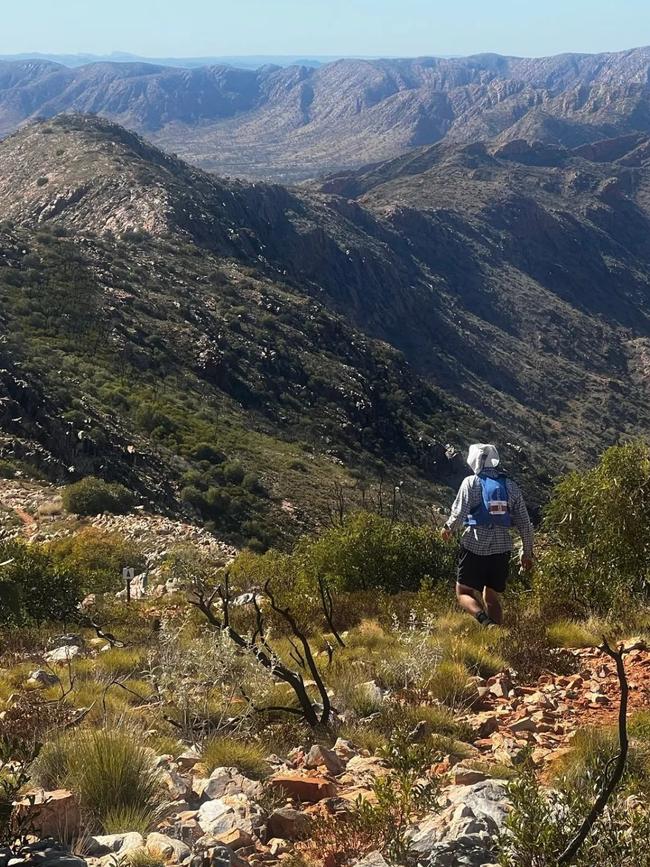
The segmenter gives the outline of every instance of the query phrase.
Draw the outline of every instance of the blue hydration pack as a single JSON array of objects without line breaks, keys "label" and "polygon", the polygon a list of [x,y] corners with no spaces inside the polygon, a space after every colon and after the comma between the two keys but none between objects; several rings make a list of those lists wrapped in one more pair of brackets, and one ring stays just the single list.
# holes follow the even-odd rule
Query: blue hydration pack
[{"label": "blue hydration pack", "polygon": [[507,478],[503,473],[494,478],[482,473],[477,476],[480,482],[482,495],[480,503],[471,510],[464,523],[467,527],[486,526],[511,527],[511,521],[508,499]]}]

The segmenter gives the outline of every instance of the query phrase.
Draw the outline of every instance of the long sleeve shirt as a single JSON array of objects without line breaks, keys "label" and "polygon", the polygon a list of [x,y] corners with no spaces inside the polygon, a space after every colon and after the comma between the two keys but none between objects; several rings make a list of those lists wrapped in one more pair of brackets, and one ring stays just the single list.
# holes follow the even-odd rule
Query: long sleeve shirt
[{"label": "long sleeve shirt", "polygon": [[[498,526],[487,526],[465,527],[464,522],[473,508],[480,505],[482,498],[482,487],[477,475],[466,477],[461,485],[451,510],[451,516],[445,525],[454,532],[462,529],[461,545],[474,553],[481,555],[488,555],[510,552],[513,548],[513,540],[509,528]],[[512,525],[518,530],[522,540],[524,557],[532,557],[534,540],[533,529],[523,496],[518,486],[511,480],[507,478],[508,504]],[[497,476],[496,471],[484,470],[486,475]]]}]

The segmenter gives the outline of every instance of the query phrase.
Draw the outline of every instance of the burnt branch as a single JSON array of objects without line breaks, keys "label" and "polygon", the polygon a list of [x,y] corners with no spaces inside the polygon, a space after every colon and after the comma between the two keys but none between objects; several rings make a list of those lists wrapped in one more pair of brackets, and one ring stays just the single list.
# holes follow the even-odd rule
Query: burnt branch
[{"label": "burnt branch", "polygon": [[558,859],[558,865],[571,864],[587,838],[598,818],[603,812],[610,798],[619,784],[625,771],[629,747],[627,727],[627,713],[629,694],[629,687],[624,664],[624,657],[632,648],[625,649],[621,644],[616,651],[612,649],[605,638],[600,650],[615,661],[620,692],[620,700],[618,720],[619,752],[606,766],[601,779],[600,789],[591,809],[573,838]]},{"label": "burnt branch", "polygon": [[340,647],[344,648],[345,644],[334,624],[333,620],[334,606],[332,594],[324,578],[320,575],[317,580],[324,614],[329,628]]},{"label": "burnt branch", "polygon": [[[227,576],[224,586],[209,594],[200,586],[194,589],[189,599],[190,603],[196,607],[213,627],[226,635],[239,648],[252,654],[259,664],[264,668],[276,679],[289,685],[297,697],[301,715],[313,729],[328,724],[331,711],[331,705],[306,639],[299,631],[294,619],[283,614],[292,627],[294,634],[303,648],[307,647],[309,654],[305,653],[305,658],[310,671],[319,688],[319,694],[327,696],[327,702],[323,706],[323,713],[319,716],[306,689],[302,675],[285,665],[274,652],[264,637],[265,632],[262,611],[254,594],[254,603],[256,607],[256,626],[252,637],[245,637],[231,625],[229,608],[230,602]],[[277,607],[268,589],[268,581],[265,591],[274,611],[282,614],[282,610]],[[215,610],[215,602],[218,595],[221,601],[221,616]]]}]

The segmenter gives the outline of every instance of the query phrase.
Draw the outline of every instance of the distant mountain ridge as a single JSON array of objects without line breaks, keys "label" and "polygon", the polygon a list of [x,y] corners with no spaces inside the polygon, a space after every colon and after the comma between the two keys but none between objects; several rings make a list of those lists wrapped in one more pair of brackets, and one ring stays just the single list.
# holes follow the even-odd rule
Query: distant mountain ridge
[{"label": "distant mountain ridge", "polygon": [[423,58],[404,60],[340,60],[315,68],[307,66],[265,67],[254,70],[222,65],[187,69],[137,62],[87,64],[74,69],[48,61],[30,60],[0,63],[0,135],[6,135],[28,120],[68,112],[97,113],[145,135],[157,144],[191,162],[220,174],[293,182],[392,158],[410,149],[444,140],[460,144],[481,140],[535,140],[572,147],[635,132],[650,133],[650,47],[597,55],[571,54],[532,59],[485,54],[466,58]]},{"label": "distant mountain ridge", "polygon": [[316,67],[342,58],[338,56],[280,55],[230,55],[182,57],[153,57],[122,52],[114,52],[104,55],[77,53],[79,54],[52,54],[36,52],[0,55],[0,61],[19,62],[34,60],[39,61],[45,60],[74,68],[92,63],[105,62],[118,63],[129,62],[187,68],[198,68],[203,66],[226,65],[249,69],[257,69],[263,66],[278,66],[303,65]]}]

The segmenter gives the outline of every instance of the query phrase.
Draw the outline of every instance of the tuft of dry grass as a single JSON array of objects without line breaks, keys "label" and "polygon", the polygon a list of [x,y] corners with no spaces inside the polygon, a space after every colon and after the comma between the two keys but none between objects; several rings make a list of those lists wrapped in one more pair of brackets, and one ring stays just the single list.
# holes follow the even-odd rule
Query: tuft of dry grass
[{"label": "tuft of dry grass", "polygon": [[251,741],[246,741],[233,737],[221,735],[215,735],[204,742],[201,752],[201,757],[203,762],[211,772],[220,767],[235,767],[245,776],[251,779],[264,779],[270,772],[270,767],[266,761],[267,751],[261,744]]}]

